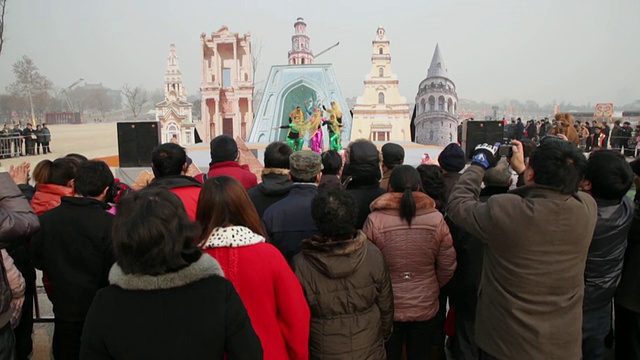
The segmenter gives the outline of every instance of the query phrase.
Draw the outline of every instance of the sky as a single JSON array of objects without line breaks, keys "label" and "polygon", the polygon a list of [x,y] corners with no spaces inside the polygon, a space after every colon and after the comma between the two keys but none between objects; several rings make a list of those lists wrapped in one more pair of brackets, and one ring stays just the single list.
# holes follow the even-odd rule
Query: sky
[{"label": "sky", "polygon": [[175,43],[186,88],[189,94],[197,94],[201,79],[201,58],[200,33],[212,33],[226,24],[232,32],[251,32],[255,44],[262,43],[263,48],[255,84],[262,87],[271,66],[286,64],[296,17],[305,17],[313,51],[318,52],[339,41],[341,45],[318,58],[317,63],[333,63],[344,96],[351,97],[362,95],[364,89],[363,80],[371,68],[372,41],[379,25],[383,25],[391,42],[392,70],[399,77],[401,94],[413,103],[419,82],[425,78],[435,46],[439,43],[450,77],[456,84],[459,98],[492,103],[508,99],[533,100],[545,105],[554,101],[580,104],[606,102],[622,105],[640,99],[640,0],[451,0],[429,1],[407,0],[326,0],[322,1],[286,0],[64,0],[7,0],[5,43],[0,59],[0,92],[13,80],[11,65],[24,54],[30,56],[43,74],[49,77],[57,87],[66,87],[80,78],[118,90],[123,84],[142,85],[150,90],[162,88],[169,44]]}]

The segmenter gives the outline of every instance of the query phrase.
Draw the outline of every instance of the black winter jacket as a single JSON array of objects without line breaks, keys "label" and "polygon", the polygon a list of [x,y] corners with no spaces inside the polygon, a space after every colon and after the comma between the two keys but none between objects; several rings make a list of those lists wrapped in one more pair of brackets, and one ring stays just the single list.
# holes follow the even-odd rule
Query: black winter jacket
[{"label": "black winter jacket", "polygon": [[615,295],[615,300],[616,304],[637,313],[640,313],[640,193],[636,193],[636,205],[635,214],[632,221],[628,237],[627,246],[621,279]]},{"label": "black winter jacket", "polygon": [[598,217],[592,241],[588,253],[585,271],[585,277],[584,310],[591,310],[610,305],[612,299],[621,276],[628,235],[634,213],[633,202],[628,197],[624,197],[622,202],[595,199],[598,206]]},{"label": "black winter jacket", "polygon": [[311,212],[311,203],[317,194],[318,190],[317,186],[313,184],[294,183],[288,195],[283,199],[272,205],[266,210],[262,218],[265,229],[272,244],[281,251],[288,263],[292,264],[293,257],[300,252],[301,244],[303,240],[318,234],[318,230],[312,217]]},{"label": "black winter jacket", "polygon": [[107,204],[90,198],[72,197],[62,197],[61,205],[40,215],[41,228],[32,239],[31,248],[35,267],[46,272],[51,282],[55,318],[66,321],[83,321],[97,291],[108,285],[108,273],[114,262],[111,234],[113,216],[105,211],[110,208]]},{"label": "black winter jacket", "polygon": [[110,270],[109,279],[111,285],[98,292],[87,316],[82,335],[81,360],[168,359],[258,360],[263,358],[262,348],[241,299],[230,282],[224,278],[219,263],[208,255],[204,254],[196,262],[176,272],[155,276],[136,274],[125,274],[117,264]]},{"label": "black winter jacket", "polygon": [[260,217],[262,217],[266,209],[270,206],[287,196],[293,184],[288,177],[288,170],[284,169],[267,168],[262,170],[262,182],[256,186],[249,189],[248,194],[256,209]]}]

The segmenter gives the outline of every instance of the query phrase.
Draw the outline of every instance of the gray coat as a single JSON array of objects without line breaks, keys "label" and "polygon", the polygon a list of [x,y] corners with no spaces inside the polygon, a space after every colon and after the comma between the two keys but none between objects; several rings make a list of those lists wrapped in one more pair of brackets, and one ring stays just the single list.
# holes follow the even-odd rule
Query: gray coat
[{"label": "gray coat", "polygon": [[499,359],[546,359],[579,360],[582,356],[581,342],[582,310],[584,290],[584,268],[597,217],[597,206],[592,197],[582,192],[572,195],[564,195],[556,191],[537,185],[521,187],[507,194],[493,196],[485,203],[478,201],[484,170],[478,166],[471,166],[464,172],[451,194],[448,207],[450,219],[485,243],[483,270],[478,297],[476,339],[479,348]]},{"label": "gray coat", "polygon": [[[10,177],[8,173],[0,173],[0,248],[5,248],[30,236],[39,229],[39,223],[38,218],[21,192]],[[5,272],[5,268],[0,257],[0,328],[6,325],[11,318],[10,303],[12,299],[12,293]]]}]

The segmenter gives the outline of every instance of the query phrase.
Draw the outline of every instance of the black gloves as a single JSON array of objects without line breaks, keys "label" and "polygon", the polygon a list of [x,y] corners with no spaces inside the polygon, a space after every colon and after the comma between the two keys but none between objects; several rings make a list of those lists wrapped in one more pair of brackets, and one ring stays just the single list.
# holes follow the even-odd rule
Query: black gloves
[{"label": "black gloves", "polygon": [[495,143],[494,145],[490,145],[485,143],[479,145],[475,148],[471,162],[473,164],[483,167],[485,170],[496,166],[500,158],[498,154],[500,143]]}]

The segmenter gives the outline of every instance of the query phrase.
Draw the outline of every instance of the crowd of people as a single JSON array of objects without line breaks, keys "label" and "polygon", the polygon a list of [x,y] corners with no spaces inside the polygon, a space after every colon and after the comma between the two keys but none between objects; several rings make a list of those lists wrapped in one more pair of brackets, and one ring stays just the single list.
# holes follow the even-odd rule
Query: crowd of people
[{"label": "crowd of people", "polygon": [[34,130],[32,123],[27,123],[26,127],[22,129],[20,123],[15,123],[11,129],[11,124],[6,123],[0,131],[0,159],[4,159],[13,157],[46,154],[51,153],[50,145],[51,139],[51,133],[46,123],[37,125]]},{"label": "crowd of people", "polygon": [[[637,150],[640,149],[640,124],[633,127],[629,121],[622,122],[617,120],[612,123],[593,121],[585,121],[584,123],[571,119],[569,126],[575,130],[576,145],[586,152],[601,149],[611,149],[623,152],[626,156],[631,157],[637,156]],[[552,130],[558,126],[557,121],[546,118],[539,120],[528,120],[525,125],[522,121],[520,117],[508,123],[504,118],[505,128],[505,137],[510,140],[517,140],[528,139],[532,141],[537,142],[546,135],[552,133]]]},{"label": "crowd of people", "polygon": [[379,150],[370,140],[355,140],[342,151],[295,151],[285,142],[273,142],[266,147],[261,182],[240,160],[238,148],[232,137],[221,135],[210,141],[211,163],[207,173],[195,175],[185,149],[171,142],[158,146],[152,154],[153,179],[142,189],[134,190],[116,180],[106,163],[76,154],[38,163],[32,172],[27,162],[0,174],[0,245],[3,249],[0,283],[0,359],[26,359],[30,358],[35,268],[43,270],[43,281],[55,315],[52,355],[56,359],[324,359],[420,360],[425,359],[602,359],[609,342],[614,341],[616,360],[640,359],[640,214],[627,192],[640,181],[640,159],[629,164],[620,152],[599,149],[586,156],[565,137],[549,135],[528,144],[514,139],[509,157],[500,158],[498,145],[482,144],[475,148],[469,165],[459,144],[449,144],[436,161],[415,167],[404,163],[405,151],[399,144],[387,143]]}]

